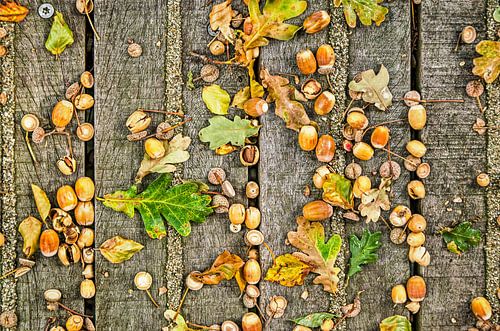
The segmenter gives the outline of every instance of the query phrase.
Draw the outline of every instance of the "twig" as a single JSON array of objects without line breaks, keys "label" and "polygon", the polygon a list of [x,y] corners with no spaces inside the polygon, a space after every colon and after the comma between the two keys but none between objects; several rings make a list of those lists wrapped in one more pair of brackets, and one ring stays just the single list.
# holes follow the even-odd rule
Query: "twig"
[{"label": "twig", "polygon": [[25,141],[31,157],[34,163],[37,164],[38,162],[32,149],[29,138],[27,130],[25,136]]},{"label": "twig", "polygon": [[78,315],[83,317],[92,318],[94,317],[92,316],[86,315],[78,312],[70,308],[59,302],[57,302],[57,306],[58,304],[60,307],[74,315]]},{"label": "twig", "polygon": [[406,161],[416,167],[418,167],[418,165],[412,161],[409,160],[389,150],[385,148],[380,148],[380,149],[385,151],[405,161]]},{"label": "twig", "polygon": [[369,127],[364,130],[362,136],[363,136],[363,138],[366,133],[368,131],[382,125],[390,124],[399,122],[403,122],[406,120],[402,119],[396,119],[398,120],[394,120],[378,123],[375,125]]},{"label": "twig", "polygon": [[174,322],[175,321],[178,315],[179,315],[183,304],[189,291],[189,289],[187,286],[186,288],[183,295],[180,303],[173,318]]},{"label": "twig", "polygon": [[439,103],[443,102],[448,103],[463,103],[466,101],[462,99],[427,99],[429,100],[411,98],[405,97],[407,98],[402,98],[401,100],[417,102],[422,103]]},{"label": "twig", "polygon": [[193,52],[190,52],[191,56],[197,57],[198,58],[205,62],[216,64],[225,65],[238,65],[234,63],[231,61],[233,60],[225,61],[214,60],[204,55]]},{"label": "twig", "polygon": [[[161,131],[160,133],[166,133],[172,130],[173,130],[178,127],[181,126],[186,123],[192,121],[192,118],[189,118],[184,121],[178,123]],[[149,138],[154,137],[158,134],[156,133],[155,133],[148,135],[141,139],[142,140],[148,139]]]},{"label": "twig", "polygon": [[265,248],[269,251],[271,256],[273,260],[273,265],[276,261],[276,258],[274,253],[273,251],[268,244],[264,242],[263,244]]},{"label": "twig", "polygon": [[161,110],[147,109],[138,108],[137,111],[147,112],[156,113],[160,113],[168,115],[175,115],[183,118],[186,116],[182,113],[178,112],[173,112]]},{"label": "twig", "polygon": [[146,291],[145,289],[145,291],[151,300],[154,305],[158,308],[160,308],[158,304],[153,297],[150,291],[149,290],[148,288]]},{"label": "twig", "polygon": [[96,37],[97,41],[100,41],[100,37],[95,28],[89,15],[88,9],[87,5],[88,1],[86,1],[85,6],[85,13],[88,19],[90,25]]}]

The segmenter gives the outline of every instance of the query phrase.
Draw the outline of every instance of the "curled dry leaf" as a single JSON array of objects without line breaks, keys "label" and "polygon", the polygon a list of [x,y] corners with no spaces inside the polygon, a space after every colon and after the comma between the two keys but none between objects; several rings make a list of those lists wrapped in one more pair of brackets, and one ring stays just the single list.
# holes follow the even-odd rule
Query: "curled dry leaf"
[{"label": "curled dry leaf", "polygon": [[389,194],[391,187],[391,180],[388,178],[383,178],[380,185],[378,189],[372,189],[364,193],[361,198],[361,202],[362,202],[359,206],[359,210],[362,216],[366,218],[366,223],[373,222],[377,222],[381,214],[381,210],[389,211],[391,204],[389,198]]},{"label": "curled dry leaf", "polygon": [[56,56],[60,55],[66,48],[68,46],[72,45],[74,41],[73,33],[65,21],[62,14],[57,11],[48,37],[45,44],[46,49]]},{"label": "curled dry leaf", "polygon": [[235,37],[233,29],[231,27],[231,23],[232,19],[235,15],[235,12],[233,11],[231,6],[232,0],[227,0],[221,3],[213,5],[213,6],[209,15],[210,23],[210,28],[215,31],[219,30],[226,39],[227,40],[232,43]]},{"label": "curled dry leaf", "polygon": [[242,259],[238,255],[232,254],[228,251],[224,251],[223,253],[219,255],[213,263],[210,269],[207,270],[202,273],[195,273],[191,275],[194,279],[204,284],[209,285],[215,285],[219,284],[223,280],[231,280],[239,271],[243,267],[244,263]]},{"label": "curled dry leaf", "polygon": [[18,23],[24,20],[27,15],[29,11],[26,7],[22,6],[19,2],[11,0],[5,0],[0,2],[0,21],[7,22],[11,22]]},{"label": "curled dry leaf", "polygon": [[177,167],[173,164],[177,164],[185,162],[190,158],[190,154],[187,151],[191,142],[191,138],[178,133],[170,142],[166,141],[163,142],[166,152],[164,157],[156,159],[151,159],[146,152],[145,154],[135,179],[135,183],[140,183],[145,176],[152,173],[170,173],[176,171]]},{"label": "curled dry leaf", "polygon": [[353,303],[345,305],[341,308],[342,313],[348,318],[353,318],[357,316],[361,311],[361,301],[359,297],[359,292],[358,294],[354,300]]},{"label": "curled dry leaf", "polygon": [[500,73],[500,41],[484,40],[476,45],[476,52],[483,56],[473,59],[474,66],[472,72],[476,75],[481,77],[488,83],[492,83],[496,80]]},{"label": "curled dry leaf", "polygon": [[230,96],[227,91],[226,91],[216,84],[211,85],[203,87],[202,98],[208,109],[214,114],[219,115],[224,115],[228,114],[228,111],[231,100]]},{"label": "curled dry leaf", "polygon": [[334,206],[336,206],[345,209],[349,209],[353,208],[354,204],[354,198],[351,181],[347,179],[342,175],[334,173],[331,173],[326,176],[326,180],[323,184],[323,194],[322,196],[323,200]]},{"label": "curled dry leaf", "polygon": [[41,232],[42,226],[42,222],[35,218],[36,217],[29,216],[20,223],[18,229],[23,239],[23,252],[27,258],[31,257],[37,250],[39,246],[39,239]]},{"label": "curled dry leaf", "polygon": [[285,121],[287,128],[297,131],[303,126],[311,123],[303,105],[296,99],[296,88],[289,84],[288,79],[278,75],[274,76],[269,73],[267,69],[262,69],[260,75],[263,86],[269,91],[268,102],[275,102],[275,114]]},{"label": "curled dry leaf", "polygon": [[199,135],[201,142],[210,142],[210,149],[214,150],[228,143],[230,143],[235,146],[244,146],[246,138],[256,135],[259,132],[259,128],[252,125],[250,120],[242,119],[238,116],[235,116],[234,120],[232,121],[223,116],[214,116],[209,121],[210,125],[200,130]]},{"label": "curled dry leaf", "polygon": [[126,239],[120,236],[116,236],[107,240],[100,246],[99,250],[104,257],[109,261],[114,264],[121,263],[130,259],[136,253],[141,250],[145,246],[130,239]]},{"label": "curled dry leaf", "polygon": [[356,17],[358,17],[361,23],[368,26],[374,22],[378,27],[385,19],[385,15],[388,13],[389,9],[378,4],[384,1],[382,0],[334,0],[335,7],[339,7],[342,3],[345,18],[347,23],[349,27],[354,28],[356,27],[357,19]]},{"label": "curled dry leaf", "polygon": [[293,255],[311,267],[311,272],[319,274],[312,283],[323,285],[324,290],[334,294],[337,290],[337,285],[339,281],[338,275],[340,268],[334,266],[336,259],[341,247],[341,238],[338,234],[334,234],[325,244],[325,233],[323,225],[318,222],[309,222],[303,217],[298,217],[297,222],[298,226],[296,231],[288,232],[287,237],[290,244],[302,251],[293,253]]},{"label": "curled dry leaf", "polygon": [[307,264],[303,262],[295,256],[291,254],[286,254],[277,257],[272,267],[268,270],[266,275],[265,280],[278,283],[283,286],[292,287],[298,285],[303,285],[305,277],[310,273],[311,267]]},{"label": "curled dry leaf", "polygon": [[366,71],[361,72],[357,78],[349,83],[349,90],[356,92],[361,92],[363,100],[368,103],[374,104],[379,109],[383,111],[387,110],[392,104],[393,97],[391,92],[388,87],[389,79],[389,74],[385,66],[382,64],[378,74],[375,74],[374,70],[371,69]]},{"label": "curled dry leaf", "polygon": [[31,186],[35,201],[38,212],[43,222],[48,216],[51,208],[51,204],[46,194],[39,186],[32,184],[31,185]]}]

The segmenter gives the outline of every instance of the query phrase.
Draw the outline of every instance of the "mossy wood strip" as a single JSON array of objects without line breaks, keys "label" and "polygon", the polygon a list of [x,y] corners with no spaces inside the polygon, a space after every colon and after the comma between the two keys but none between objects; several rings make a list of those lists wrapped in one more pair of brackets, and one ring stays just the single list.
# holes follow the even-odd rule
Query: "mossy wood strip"
[{"label": "mossy wood strip", "polygon": [[[77,177],[84,175],[85,163],[83,144],[78,141],[75,134],[76,124],[74,119],[68,129],[73,136],[73,150],[78,166],[77,172],[69,177],[62,175],[56,167],[56,160],[68,153],[66,139],[62,136],[51,136],[43,143],[38,145],[31,143],[39,164],[33,163],[24,140],[24,133],[19,124],[23,115],[30,113],[37,115],[45,128],[52,127],[51,118],[51,110],[57,102],[64,99],[67,84],[78,80],[84,70],[85,56],[85,18],[74,11],[74,3],[65,1],[56,1],[51,4],[64,14],[64,18],[74,34],[75,43],[63,52],[58,59],[46,50],[44,45],[53,20],[45,20],[36,14],[38,8],[44,1],[30,1],[28,5],[31,12],[21,24],[16,25],[15,46],[16,51],[15,64],[16,106],[16,143],[15,147],[16,173],[17,214],[19,222],[30,214],[39,218],[32,195],[30,184],[36,184],[46,191],[51,201],[55,205],[55,194],[58,188],[65,184],[73,185]],[[80,297],[79,286],[82,279],[81,266],[77,264],[67,268],[62,266],[57,257],[45,258],[38,252],[35,256],[36,266],[32,271],[18,279],[17,287],[18,301],[19,330],[43,330],[48,317],[54,315],[46,309],[43,293],[46,289],[56,288],[62,291],[64,304],[78,311],[84,311],[84,300]],[[18,242],[18,257],[22,256],[22,240]],[[57,314],[64,320],[67,315],[62,311]]]}]

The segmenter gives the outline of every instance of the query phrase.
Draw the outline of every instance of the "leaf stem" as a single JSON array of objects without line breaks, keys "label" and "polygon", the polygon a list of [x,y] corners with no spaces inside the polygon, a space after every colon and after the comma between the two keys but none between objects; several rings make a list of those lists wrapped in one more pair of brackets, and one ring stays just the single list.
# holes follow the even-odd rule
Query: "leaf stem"
[{"label": "leaf stem", "polygon": [[364,137],[364,136],[367,132],[368,131],[382,125],[391,124],[400,122],[404,122],[406,120],[402,119],[398,119],[396,120],[392,120],[379,123],[376,124],[367,128],[363,131],[362,137]]},{"label": "leaf stem", "polygon": [[85,13],[88,19],[90,25],[96,37],[97,41],[100,41],[100,37],[95,28],[91,19],[89,15],[87,4],[85,4]]},{"label": "leaf stem", "polygon": [[92,318],[94,317],[92,316],[86,315],[78,312],[70,308],[59,302],[57,302],[57,305],[74,315],[78,315],[83,317]]},{"label": "leaf stem", "polygon": [[37,164],[38,162],[31,146],[27,130],[25,136],[25,141],[31,157],[34,163]]},{"label": "leaf stem", "polygon": [[182,306],[183,305],[187,295],[189,291],[189,289],[187,286],[186,288],[183,295],[180,303],[173,318],[174,322],[175,321],[177,317],[180,313]]},{"label": "leaf stem", "polygon": [[270,247],[266,242],[263,242],[263,246],[269,251],[273,261],[273,265],[274,264],[276,263],[276,259],[275,255],[273,251]]},{"label": "leaf stem", "polygon": [[157,308],[160,308],[158,304],[153,297],[150,291],[149,290],[148,288],[146,291],[145,289],[145,291],[149,297],[150,299]]},{"label": "leaf stem", "polygon": [[[188,122],[192,121],[192,118],[189,118],[185,120],[176,124],[165,129],[160,132],[161,133],[163,134],[173,130],[176,128],[181,126]],[[153,133],[141,139],[142,140],[149,139],[147,138],[155,137],[157,133]]]},{"label": "leaf stem", "polygon": [[382,150],[388,152],[388,153],[409,163],[416,167],[418,167],[418,165],[412,161],[409,160],[389,150],[385,148],[379,148]]}]

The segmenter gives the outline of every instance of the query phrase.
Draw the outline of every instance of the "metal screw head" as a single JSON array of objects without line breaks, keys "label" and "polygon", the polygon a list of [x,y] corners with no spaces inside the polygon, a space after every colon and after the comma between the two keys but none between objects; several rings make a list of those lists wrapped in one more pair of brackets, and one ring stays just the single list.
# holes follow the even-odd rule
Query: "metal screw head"
[{"label": "metal screw head", "polygon": [[54,14],[55,11],[53,6],[49,3],[44,3],[40,5],[38,9],[39,16],[45,19],[51,18]]}]

